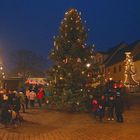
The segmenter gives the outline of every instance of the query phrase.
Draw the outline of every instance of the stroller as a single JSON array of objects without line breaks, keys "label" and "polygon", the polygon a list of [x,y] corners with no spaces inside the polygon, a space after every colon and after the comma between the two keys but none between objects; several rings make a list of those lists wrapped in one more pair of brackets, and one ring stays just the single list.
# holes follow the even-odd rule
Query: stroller
[{"label": "stroller", "polygon": [[11,116],[10,120],[10,124],[16,126],[21,125],[22,120],[23,122],[23,117],[19,114],[17,113],[13,110],[8,110],[9,114],[10,112],[10,118]]},{"label": "stroller", "polygon": [[21,125],[22,121],[23,121],[23,117],[19,114],[14,111],[13,109],[8,109],[10,110],[3,110],[1,113],[1,123],[5,125],[5,127],[13,126],[16,127],[20,125]]}]

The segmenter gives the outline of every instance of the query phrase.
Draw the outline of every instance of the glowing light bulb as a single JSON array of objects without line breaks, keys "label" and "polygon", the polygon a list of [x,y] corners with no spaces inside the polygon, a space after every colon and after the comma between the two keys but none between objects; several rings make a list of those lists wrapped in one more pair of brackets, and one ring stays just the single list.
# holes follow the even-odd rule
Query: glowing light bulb
[{"label": "glowing light bulb", "polygon": [[85,65],[87,66],[86,67],[88,68],[92,65],[89,63]]}]

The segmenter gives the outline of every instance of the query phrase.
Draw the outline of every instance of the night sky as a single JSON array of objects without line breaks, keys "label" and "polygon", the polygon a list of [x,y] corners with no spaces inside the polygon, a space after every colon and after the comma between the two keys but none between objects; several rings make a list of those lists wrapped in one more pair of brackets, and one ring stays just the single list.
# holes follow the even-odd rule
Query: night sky
[{"label": "night sky", "polygon": [[123,41],[129,43],[133,42],[140,39],[140,0],[1,0],[0,3],[0,49],[4,50],[4,54],[17,49],[23,48],[33,50],[37,53],[41,54],[47,57],[48,53],[53,47],[53,36],[57,34],[60,23],[64,16],[64,13],[70,8],[76,8],[80,13],[81,11],[82,20],[85,21],[87,26],[90,30],[88,36],[88,44],[95,44],[98,50],[105,50],[118,44]]}]

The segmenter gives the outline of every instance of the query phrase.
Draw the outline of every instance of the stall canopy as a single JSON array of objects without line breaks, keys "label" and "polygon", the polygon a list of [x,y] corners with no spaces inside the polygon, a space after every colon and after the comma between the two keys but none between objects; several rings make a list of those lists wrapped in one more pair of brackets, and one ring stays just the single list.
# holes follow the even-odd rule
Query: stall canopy
[{"label": "stall canopy", "polygon": [[43,85],[48,84],[46,82],[46,78],[28,78],[25,83],[28,84],[34,84]]}]

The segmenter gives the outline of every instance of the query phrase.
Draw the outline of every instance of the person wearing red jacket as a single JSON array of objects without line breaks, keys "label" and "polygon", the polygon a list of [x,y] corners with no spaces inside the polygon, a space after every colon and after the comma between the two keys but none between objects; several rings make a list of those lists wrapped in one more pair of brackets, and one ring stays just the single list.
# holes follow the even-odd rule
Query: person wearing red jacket
[{"label": "person wearing red jacket", "polygon": [[93,112],[95,119],[97,117],[98,113],[97,114],[98,108],[98,101],[95,99],[93,99],[92,102],[92,114]]},{"label": "person wearing red jacket", "polygon": [[42,105],[42,100],[44,96],[44,91],[42,87],[38,92],[37,95],[37,100],[40,108]]}]

